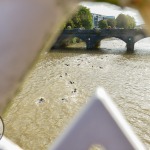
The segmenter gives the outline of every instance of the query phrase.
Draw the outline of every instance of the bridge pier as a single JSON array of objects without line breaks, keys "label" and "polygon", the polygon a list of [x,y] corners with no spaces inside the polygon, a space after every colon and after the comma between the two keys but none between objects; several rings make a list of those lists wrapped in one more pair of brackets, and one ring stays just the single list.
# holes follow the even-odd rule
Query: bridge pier
[{"label": "bridge pier", "polygon": [[89,50],[94,48],[94,41],[89,37],[86,41],[86,49],[88,49]]},{"label": "bridge pier", "polygon": [[126,47],[127,45],[127,52],[133,53],[134,51],[134,42],[133,37],[129,37],[127,43]]},{"label": "bridge pier", "polygon": [[86,49],[90,50],[91,49],[95,49],[99,47],[99,42],[96,41],[94,37],[91,37],[87,39],[86,42]]}]

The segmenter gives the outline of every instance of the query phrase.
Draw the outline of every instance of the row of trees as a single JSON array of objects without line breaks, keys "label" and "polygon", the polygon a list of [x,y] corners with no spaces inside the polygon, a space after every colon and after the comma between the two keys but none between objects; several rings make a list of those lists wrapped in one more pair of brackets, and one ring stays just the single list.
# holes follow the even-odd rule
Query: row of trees
[{"label": "row of trees", "polygon": [[[82,28],[88,29],[92,29],[93,27],[93,22],[91,13],[89,9],[83,6],[80,6],[79,10],[75,13],[73,17],[65,24],[65,29]],[[132,17],[128,15],[123,14],[119,14],[117,18],[116,19],[112,19],[104,20],[99,21],[98,25],[100,26],[98,27],[102,29],[107,28],[116,28],[116,27],[118,28],[131,29],[135,27],[136,23],[135,24],[135,19]]]},{"label": "row of trees", "polygon": [[136,26],[135,19],[132,17],[128,15],[123,14],[119,14],[117,18],[116,19],[112,19],[104,20],[99,21],[99,28],[103,29],[106,28],[114,28],[118,27],[116,28],[132,29]]}]

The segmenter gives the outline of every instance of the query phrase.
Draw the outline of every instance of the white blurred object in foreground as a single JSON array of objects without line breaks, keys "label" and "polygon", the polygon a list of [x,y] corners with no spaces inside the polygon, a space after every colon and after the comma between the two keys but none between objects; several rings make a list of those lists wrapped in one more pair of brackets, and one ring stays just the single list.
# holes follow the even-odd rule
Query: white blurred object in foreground
[{"label": "white blurred object in foreground", "polygon": [[95,95],[91,100],[80,113],[74,120],[73,122],[63,135],[60,137],[52,147],[51,150],[87,150],[93,145],[101,145],[107,150],[145,150],[144,146],[143,145],[133,132],[111,99],[107,94],[102,88],[98,88]]},{"label": "white blurred object in foreground", "polygon": [[7,138],[3,136],[1,140],[0,141],[0,150],[24,150],[19,147],[19,146],[15,144]]}]

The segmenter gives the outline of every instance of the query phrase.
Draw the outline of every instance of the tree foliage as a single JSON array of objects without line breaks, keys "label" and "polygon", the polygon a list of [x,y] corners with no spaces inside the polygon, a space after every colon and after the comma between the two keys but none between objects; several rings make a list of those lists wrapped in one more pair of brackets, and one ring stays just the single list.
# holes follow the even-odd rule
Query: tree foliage
[{"label": "tree foliage", "polygon": [[68,28],[68,26],[72,28],[74,28],[74,24],[72,20],[71,19],[66,23],[65,28]]},{"label": "tree foliage", "polygon": [[116,19],[108,19],[107,22],[108,26],[110,26],[112,28],[116,27]]},{"label": "tree foliage", "polygon": [[125,28],[126,30],[127,26],[127,20],[126,15],[122,14],[119,14],[117,18],[116,17],[117,27],[120,28]]},{"label": "tree foliage", "polygon": [[129,29],[133,29],[136,25],[134,17],[132,17],[128,15],[126,15],[128,27]]},{"label": "tree foliage", "polygon": [[80,6],[79,10],[76,12],[72,18],[73,19],[71,19],[66,23],[66,27],[64,28],[67,28],[67,26],[71,26],[71,28],[80,28],[84,27],[86,29],[91,29],[92,27],[92,17],[91,13],[89,9],[83,6]]},{"label": "tree foliage", "polygon": [[121,14],[120,13],[116,19],[117,25],[118,28],[131,29],[135,27],[136,23],[135,24],[135,19],[132,17],[128,15]]},{"label": "tree foliage", "polygon": [[108,28],[107,20],[100,20],[99,23],[99,28],[103,29]]}]

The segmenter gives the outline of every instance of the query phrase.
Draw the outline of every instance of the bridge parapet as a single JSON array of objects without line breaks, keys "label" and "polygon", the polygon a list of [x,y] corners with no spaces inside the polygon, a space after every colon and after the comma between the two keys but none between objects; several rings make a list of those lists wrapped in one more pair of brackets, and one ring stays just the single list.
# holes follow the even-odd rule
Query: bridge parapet
[{"label": "bridge parapet", "polygon": [[127,33],[140,34],[144,34],[145,33],[143,29],[92,29],[86,30],[88,29],[84,30],[86,29],[79,29],[81,28],[77,29],[68,30],[68,29],[63,30],[62,34],[63,33],[64,33],[71,34],[69,33],[76,34],[74,33],[80,34],[78,33],[83,34],[87,34],[85,33],[89,34],[96,33],[98,31],[100,32],[98,33],[109,34],[107,33],[112,34],[116,33],[117,34],[124,33],[129,34]]}]

